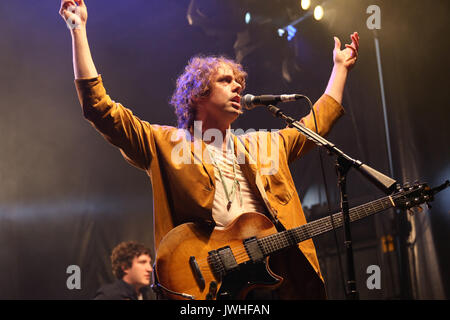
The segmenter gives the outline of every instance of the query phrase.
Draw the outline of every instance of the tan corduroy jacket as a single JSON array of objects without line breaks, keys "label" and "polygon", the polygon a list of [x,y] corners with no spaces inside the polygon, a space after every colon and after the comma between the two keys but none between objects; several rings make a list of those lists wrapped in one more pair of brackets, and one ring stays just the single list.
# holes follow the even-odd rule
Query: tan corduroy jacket
[{"label": "tan corduroy jacket", "polygon": [[[119,148],[126,160],[135,166],[147,172],[152,184],[154,207],[154,234],[156,251],[162,238],[174,227],[185,222],[199,221],[213,225],[212,210],[215,191],[214,168],[207,156],[197,157],[203,153],[194,153],[200,145],[196,145],[176,128],[169,126],[154,125],[135,117],[130,110],[115,102],[107,95],[101,76],[96,78],[76,80],[75,82],[84,115],[101,134],[111,143]],[[288,128],[277,131],[248,133],[243,136],[235,136],[235,153],[245,157],[245,163],[240,164],[242,171],[254,193],[266,206],[268,216],[276,216],[287,230],[307,223],[299,199],[288,165],[314,145],[295,129]],[[327,134],[333,124],[344,112],[342,106],[331,97],[324,94],[314,105],[319,133],[323,136]],[[268,164],[251,160],[259,157],[249,151],[261,145],[261,141],[277,143],[278,151],[266,152],[276,157],[277,164],[274,172],[260,169]],[[306,258],[309,263],[305,268],[312,267],[319,279],[322,278],[314,245],[311,239],[297,245],[303,254],[299,259]],[[311,113],[301,120],[305,126],[315,131],[314,121]],[[174,155],[182,154],[181,150],[190,150],[189,154],[184,153],[183,161],[174,161]],[[286,272],[296,273],[301,271],[297,269]],[[294,260],[291,264],[300,263]],[[203,151],[205,144],[201,142]],[[305,295],[297,295],[300,299]]]}]

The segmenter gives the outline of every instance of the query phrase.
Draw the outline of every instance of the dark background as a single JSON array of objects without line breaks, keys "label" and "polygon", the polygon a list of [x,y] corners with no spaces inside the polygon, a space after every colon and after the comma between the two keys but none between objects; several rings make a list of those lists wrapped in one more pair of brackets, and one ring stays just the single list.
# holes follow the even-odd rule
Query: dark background
[{"label": "dark background", "polygon": [[[193,26],[186,17],[190,0],[141,0],[113,1],[87,1],[89,15],[88,35],[94,60],[112,98],[130,108],[140,117],[153,123],[175,125],[176,119],[168,103],[176,80],[190,57],[196,54],[224,54],[232,58],[238,56],[249,74],[247,93],[258,94],[304,93],[314,101],[324,92],[332,67],[333,35],[339,36],[343,44],[349,42],[349,34],[357,30],[361,38],[359,61],[349,75],[343,102],[346,113],[328,138],[347,153],[401,182],[419,180],[434,186],[450,178],[448,48],[450,2],[443,0],[422,1],[416,0],[379,1],[331,0],[325,4],[325,18],[318,22],[309,17],[297,25],[297,35],[290,41],[279,37],[276,30],[301,16],[303,12],[294,0],[262,1],[195,1],[206,19],[193,16]],[[9,1],[0,1],[0,244],[0,299],[90,299],[101,284],[112,281],[109,258],[112,248],[121,241],[136,240],[153,247],[151,186],[146,175],[127,164],[116,149],[110,145],[83,119],[73,82],[70,34],[59,14],[59,1]],[[432,209],[411,215],[389,211],[356,223],[352,226],[358,289],[362,299],[447,299],[450,295],[449,257],[450,191],[446,190],[436,197]],[[292,172],[309,221],[324,216],[328,210],[318,154],[316,149],[292,166]],[[344,299],[334,237],[332,233],[314,239],[331,299]],[[366,8],[374,3],[381,8],[381,29],[376,32],[379,38],[393,165],[390,173],[373,31],[366,27]],[[348,177],[350,205],[357,205],[382,196],[381,192],[352,170]],[[234,128],[280,128],[284,125],[262,109],[246,113],[234,124]],[[333,160],[324,153],[323,160],[331,211],[339,210]],[[398,223],[405,215],[413,230],[389,252],[383,252],[382,237],[397,237],[401,229]],[[366,268],[371,264],[380,265],[382,277],[381,290],[368,290]],[[81,289],[69,290],[66,285],[68,265],[78,265],[81,269]],[[291,116],[300,117],[308,112],[307,104],[292,103],[282,106]],[[251,11],[255,21],[246,26],[243,14]],[[338,230],[339,250],[343,253],[342,232]],[[237,40],[244,47],[233,48]]]}]

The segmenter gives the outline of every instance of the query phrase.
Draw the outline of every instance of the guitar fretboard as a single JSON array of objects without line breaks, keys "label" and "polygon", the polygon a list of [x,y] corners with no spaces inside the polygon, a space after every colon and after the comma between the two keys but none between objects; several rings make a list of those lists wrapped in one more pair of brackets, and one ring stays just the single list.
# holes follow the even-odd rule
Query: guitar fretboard
[{"label": "guitar fretboard", "polygon": [[[265,256],[269,255],[275,252],[297,244],[313,237],[343,226],[343,216],[342,212],[332,214],[332,218],[328,216],[322,218],[293,229],[281,232],[259,239],[258,241]],[[390,197],[386,197],[352,208],[349,211],[350,221],[353,222],[369,216],[376,213],[390,208],[394,206]]]}]

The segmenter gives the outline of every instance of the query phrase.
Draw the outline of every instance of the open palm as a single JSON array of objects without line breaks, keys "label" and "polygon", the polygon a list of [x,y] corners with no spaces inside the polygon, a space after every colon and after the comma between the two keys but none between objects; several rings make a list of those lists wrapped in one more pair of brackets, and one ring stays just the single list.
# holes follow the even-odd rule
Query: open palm
[{"label": "open palm", "polygon": [[341,50],[341,43],[338,37],[334,37],[335,43],[335,47],[333,51],[333,59],[335,64],[340,64],[344,65],[347,69],[351,69],[356,62],[358,56],[359,44],[359,36],[357,32],[354,32],[350,37],[353,43],[349,44],[345,44],[345,49]]}]

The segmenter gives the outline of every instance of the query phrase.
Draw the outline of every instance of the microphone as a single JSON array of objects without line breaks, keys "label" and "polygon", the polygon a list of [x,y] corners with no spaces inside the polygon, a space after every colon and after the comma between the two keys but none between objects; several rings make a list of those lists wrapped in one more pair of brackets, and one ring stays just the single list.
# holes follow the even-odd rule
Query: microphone
[{"label": "microphone", "polygon": [[250,94],[246,94],[246,95],[242,97],[240,103],[243,108],[250,110],[258,106],[266,106],[270,104],[275,104],[279,102],[284,102],[295,101],[300,99],[304,97],[303,95],[295,94],[272,95],[266,95],[254,96]]}]

